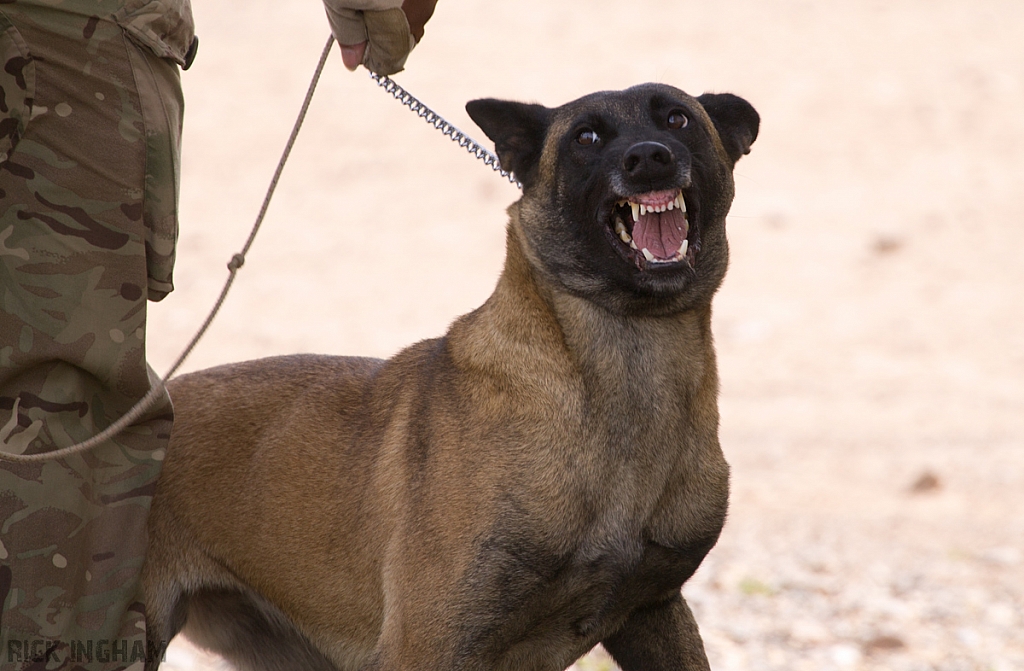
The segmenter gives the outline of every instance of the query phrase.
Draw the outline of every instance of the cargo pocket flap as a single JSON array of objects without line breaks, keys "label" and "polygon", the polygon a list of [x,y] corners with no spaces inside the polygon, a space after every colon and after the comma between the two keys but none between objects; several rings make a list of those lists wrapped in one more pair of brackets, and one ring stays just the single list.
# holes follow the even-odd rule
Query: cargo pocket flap
[{"label": "cargo pocket flap", "polygon": [[191,9],[190,0],[133,0],[114,15],[114,20],[125,29],[131,38],[141,45],[148,48],[159,57],[172,59],[180,66],[185,67],[189,60],[188,56],[194,40],[194,22]]}]

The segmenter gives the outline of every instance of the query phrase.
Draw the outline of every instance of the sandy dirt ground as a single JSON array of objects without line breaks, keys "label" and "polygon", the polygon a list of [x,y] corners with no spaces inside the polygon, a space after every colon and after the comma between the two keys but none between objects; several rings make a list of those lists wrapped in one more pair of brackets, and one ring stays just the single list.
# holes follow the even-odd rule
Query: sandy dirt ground
[{"label": "sandy dirt ground", "polygon": [[[1024,670],[1024,252],[1024,6],[1017,0],[683,1],[591,2],[442,0],[421,46],[397,80],[464,130],[484,139],[462,109],[474,97],[506,97],[555,105],[596,90],[661,80],[691,92],[730,91],[748,98],[762,114],[761,137],[737,168],[737,196],[729,222],[733,261],[714,310],[721,374],[722,444],[734,470],[731,514],[720,543],[684,590],[696,613],[714,670]],[[481,304],[494,285],[503,257],[505,209],[518,192],[389,98],[364,73],[348,74],[335,52],[261,233],[223,311],[185,369],[296,351],[387,356],[415,340],[440,334],[454,317]],[[163,373],[201,321],[248,232],[328,32],[318,0],[195,0],[194,7],[202,43],[194,68],[182,75],[187,97],[180,248],[175,293],[151,310],[149,360]],[[167,654],[170,670],[216,668],[219,662],[178,639]],[[600,649],[577,664],[580,669],[612,669]]]}]

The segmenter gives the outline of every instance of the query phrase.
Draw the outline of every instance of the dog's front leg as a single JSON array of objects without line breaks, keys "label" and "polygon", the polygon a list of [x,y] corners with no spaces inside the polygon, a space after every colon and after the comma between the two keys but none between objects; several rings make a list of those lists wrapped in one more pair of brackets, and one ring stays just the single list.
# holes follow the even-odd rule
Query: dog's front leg
[{"label": "dog's front leg", "polygon": [[681,594],[677,595],[666,603],[634,611],[621,629],[602,643],[623,671],[710,671],[709,665],[695,619]]}]

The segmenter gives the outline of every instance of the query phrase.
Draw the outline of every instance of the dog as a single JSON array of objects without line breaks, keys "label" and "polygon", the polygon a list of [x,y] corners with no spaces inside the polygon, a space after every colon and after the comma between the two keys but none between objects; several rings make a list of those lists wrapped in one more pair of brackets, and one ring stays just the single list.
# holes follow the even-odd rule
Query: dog
[{"label": "dog", "polygon": [[456,320],[444,336],[415,344],[388,360],[300,355],[228,365],[180,377],[170,384],[177,419],[151,511],[149,553],[143,572],[150,649],[159,649],[178,632],[244,670],[562,670],[600,642],[624,671],[709,668],[697,625],[680,591],[718,539],[727,513],[729,470],[718,441],[717,376],[711,329],[711,303],[728,267],[725,222],[734,194],[733,167],[757,137],[760,118],[749,102],[730,94],[689,95],[665,84],[646,84],[620,91],[594,93],[556,108],[491,99],[468,102],[466,111],[494,143],[501,164],[523,184],[522,197],[510,206],[505,265],[492,295],[480,308]]}]

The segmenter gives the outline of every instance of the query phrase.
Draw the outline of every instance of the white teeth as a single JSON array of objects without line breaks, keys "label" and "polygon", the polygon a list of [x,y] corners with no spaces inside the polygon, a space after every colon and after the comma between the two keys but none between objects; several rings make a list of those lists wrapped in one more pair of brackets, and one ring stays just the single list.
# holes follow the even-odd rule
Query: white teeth
[{"label": "white teeth", "polygon": [[[671,263],[686,260],[689,249],[689,241],[684,237],[675,255],[670,259],[660,260],[647,248],[639,249],[635,241],[628,232],[623,217],[615,216],[614,231],[624,244],[628,244],[630,248],[641,253],[648,262],[659,263]],[[642,216],[655,213],[661,213],[678,209],[682,211],[684,221],[688,220],[686,206],[681,191],[673,200],[663,205],[651,206],[620,199],[616,204],[617,208],[629,205],[634,222],[638,222]],[[676,227],[678,231],[685,234],[687,226],[685,224]]]},{"label": "white teeth", "polygon": [[615,232],[620,238],[623,242],[628,244],[632,242],[632,238],[628,233],[622,219],[617,217],[615,223]]},{"label": "white teeth", "polygon": [[685,215],[686,211],[685,202],[681,193],[676,196],[674,200],[663,205],[651,206],[631,202],[627,200],[620,200],[615,204],[619,207],[623,207],[629,205],[634,221],[638,221],[641,216],[654,213],[661,213],[679,208]]}]

